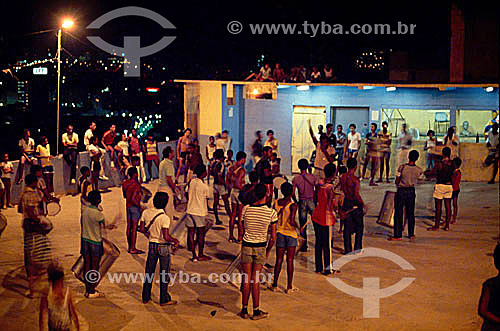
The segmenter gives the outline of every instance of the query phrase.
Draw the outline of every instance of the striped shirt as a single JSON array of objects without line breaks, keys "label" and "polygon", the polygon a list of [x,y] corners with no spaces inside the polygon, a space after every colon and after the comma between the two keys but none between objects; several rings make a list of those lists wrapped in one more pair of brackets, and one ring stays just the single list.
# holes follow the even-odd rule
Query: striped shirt
[{"label": "striped shirt", "polygon": [[264,205],[258,205],[254,206],[245,206],[242,212],[242,216],[245,224],[245,230],[243,238],[243,246],[266,246],[268,229],[270,224],[277,223],[278,219],[276,211]]}]

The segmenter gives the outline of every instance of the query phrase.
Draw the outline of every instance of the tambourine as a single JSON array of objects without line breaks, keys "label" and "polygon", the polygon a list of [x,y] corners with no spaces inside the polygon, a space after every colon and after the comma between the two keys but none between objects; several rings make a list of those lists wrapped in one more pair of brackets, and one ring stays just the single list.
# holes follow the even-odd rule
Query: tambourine
[{"label": "tambourine", "polygon": [[141,202],[144,203],[148,203],[152,196],[152,192],[150,190],[143,186],[141,186],[141,191],[142,195]]},{"label": "tambourine", "polygon": [[58,202],[54,201],[50,201],[46,206],[47,216],[56,216],[61,210],[61,206]]}]

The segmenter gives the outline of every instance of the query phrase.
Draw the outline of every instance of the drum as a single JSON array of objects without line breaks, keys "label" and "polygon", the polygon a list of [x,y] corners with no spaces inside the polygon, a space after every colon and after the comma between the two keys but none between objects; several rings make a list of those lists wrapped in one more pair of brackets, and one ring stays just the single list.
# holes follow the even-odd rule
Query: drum
[{"label": "drum", "polygon": [[171,229],[169,230],[169,234],[173,237],[177,239],[181,244],[186,243],[186,248],[187,246],[187,229],[185,221],[187,214],[185,214],[180,220],[171,222]]},{"label": "drum", "polygon": [[[103,238],[103,242],[104,254],[101,259],[99,269],[100,278],[98,280],[95,284],[96,287],[99,284],[103,277],[114,263],[119,256],[120,255],[120,251],[117,246],[107,239]],[[80,256],[75,263],[72,268],[72,270],[76,278],[85,283],[84,265],[84,261],[83,256]]]},{"label": "drum", "polygon": [[152,192],[150,190],[143,186],[141,186],[141,191],[142,195],[141,202],[145,204],[147,204],[151,198],[152,196]]},{"label": "drum", "polygon": [[281,185],[286,182],[287,182],[287,179],[285,177],[281,177],[275,177],[273,180],[273,184],[274,188],[278,190],[278,192],[281,188]]},{"label": "drum", "polygon": [[392,228],[394,227],[394,201],[396,192],[390,191],[386,191],[382,205],[380,209],[378,218],[377,222],[378,224]]},{"label": "drum", "polygon": [[46,211],[48,216],[56,216],[61,210],[61,206],[58,202],[54,201],[50,201],[46,206]]}]

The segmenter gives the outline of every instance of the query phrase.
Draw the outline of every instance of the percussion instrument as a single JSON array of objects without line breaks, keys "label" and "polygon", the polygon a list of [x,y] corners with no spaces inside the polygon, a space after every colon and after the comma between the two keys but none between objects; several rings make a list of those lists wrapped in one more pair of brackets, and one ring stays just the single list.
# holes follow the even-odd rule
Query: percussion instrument
[{"label": "percussion instrument", "polygon": [[[99,284],[103,277],[114,263],[119,256],[120,255],[120,251],[117,246],[107,239],[103,238],[103,242],[104,254],[100,260],[99,271],[100,277],[95,284],[96,287]],[[71,271],[72,270],[76,278],[84,283],[85,283],[84,262],[83,256],[80,256],[72,267]]]},{"label": "percussion instrument", "polygon": [[275,189],[280,190],[283,183],[287,182],[287,181],[286,177],[284,177],[278,176],[280,177],[275,177],[273,180],[273,185]]},{"label": "percussion instrument", "polygon": [[152,192],[150,190],[143,186],[141,186],[141,191],[142,195],[141,202],[146,204],[148,203],[152,196]]},{"label": "percussion instrument", "polygon": [[386,226],[392,228],[394,227],[394,201],[396,192],[390,191],[386,191],[382,205],[380,209],[378,218],[376,222],[381,225]]},{"label": "percussion instrument", "polygon": [[58,203],[60,202],[52,201],[48,203],[45,208],[46,208],[47,216],[56,216],[61,210],[61,205]]}]

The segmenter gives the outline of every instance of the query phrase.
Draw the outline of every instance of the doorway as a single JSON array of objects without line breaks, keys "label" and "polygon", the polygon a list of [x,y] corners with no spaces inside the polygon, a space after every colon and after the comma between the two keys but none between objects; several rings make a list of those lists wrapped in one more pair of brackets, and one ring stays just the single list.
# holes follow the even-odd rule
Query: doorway
[{"label": "doorway", "polygon": [[338,124],[342,125],[344,133],[348,133],[350,124],[356,124],[356,131],[361,133],[362,137],[365,130],[369,130],[369,107],[331,107],[331,117],[332,123],[335,123],[335,127],[334,129],[335,131]]},{"label": "doorway", "polygon": [[292,173],[296,173],[300,172],[298,165],[298,161],[303,158],[309,160],[313,151],[317,148],[314,145],[309,133],[309,119],[315,133],[319,124],[323,125],[325,128],[326,122],[326,106],[293,106],[292,149]]}]

